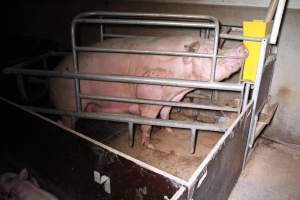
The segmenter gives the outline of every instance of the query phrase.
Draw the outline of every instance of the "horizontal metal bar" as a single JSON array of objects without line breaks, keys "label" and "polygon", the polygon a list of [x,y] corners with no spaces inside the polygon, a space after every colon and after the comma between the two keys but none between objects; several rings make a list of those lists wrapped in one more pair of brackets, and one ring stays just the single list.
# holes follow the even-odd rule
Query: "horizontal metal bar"
[{"label": "horizontal metal bar", "polygon": [[[257,41],[261,42],[263,39],[264,38],[249,37],[240,35],[226,34],[220,33],[219,37],[223,39],[241,40],[252,41]],[[104,37],[110,37],[127,38],[137,38],[135,37],[144,38],[151,38],[149,37],[156,38],[153,36],[147,36],[133,35],[117,34],[104,34]]]},{"label": "horizontal metal bar", "polygon": [[[121,53],[140,54],[155,55],[174,56],[182,56],[197,57],[212,58],[214,54],[198,53],[188,52],[168,51],[151,50],[133,49],[127,49],[121,48],[123,49],[115,48],[102,48],[96,47],[78,46],[74,46],[75,50],[79,51],[90,52],[96,52],[115,53]],[[217,58],[237,59],[244,59],[244,57],[233,56],[229,56],[217,55]]]},{"label": "horizontal metal bar", "polygon": [[250,37],[248,37],[240,35],[226,34],[222,34],[222,33],[218,36],[221,38],[225,39],[240,40],[255,41],[262,42],[260,41],[264,40],[264,38]]},{"label": "horizontal metal bar", "polygon": [[128,19],[96,19],[83,18],[79,19],[74,19],[73,23],[90,23],[109,24],[118,24],[135,25],[164,26],[181,27],[202,28],[215,28],[215,24],[211,23],[192,22],[174,21],[151,20]]},{"label": "horizontal metal bar", "polygon": [[3,72],[9,74],[17,74],[32,75],[50,77],[54,77],[72,79],[76,78],[84,80],[99,81],[119,82],[132,83],[138,83],[156,85],[162,85],[173,86],[193,88],[212,89],[220,90],[235,91],[243,91],[243,84],[235,83],[208,82],[204,82],[192,80],[172,79],[162,78],[146,77],[130,76],[104,75],[85,73],[74,73],[63,71],[64,72],[59,71],[39,70],[22,69],[12,68],[5,68]]},{"label": "horizontal metal bar", "polygon": [[57,52],[55,51],[51,51],[50,53],[49,51],[49,56],[65,56],[71,53],[70,51],[61,51]]},{"label": "horizontal metal bar", "polygon": [[43,61],[43,60],[47,59],[51,56],[65,56],[71,52],[47,52],[47,53],[40,55],[29,58],[22,62],[11,66],[9,67],[16,68],[23,68],[23,67],[35,62]]},{"label": "horizontal metal bar", "polygon": [[35,111],[35,112],[53,114],[68,116],[71,116],[80,118],[100,120],[107,120],[117,122],[131,123],[138,124],[144,124],[158,126],[163,126],[177,128],[191,129],[192,128],[199,130],[211,131],[220,132],[224,132],[227,130],[222,127],[214,124],[203,123],[194,121],[186,121],[168,120],[148,118],[144,117],[127,114],[105,113],[101,112],[97,113],[83,112],[74,112],[64,111],[52,109],[43,108],[27,106],[24,106],[25,109],[29,109]]},{"label": "horizontal metal bar", "polygon": [[80,94],[80,97],[86,99],[97,100],[110,101],[125,102],[129,103],[148,104],[155,105],[170,106],[175,107],[192,108],[210,110],[214,110],[225,111],[236,112],[239,110],[238,109],[227,106],[222,107],[222,106],[207,105],[203,105],[192,103],[173,102],[167,101],[156,100],[144,99],[137,99],[120,97],[104,96],[97,96]]},{"label": "horizontal metal bar", "polygon": [[186,15],[179,14],[151,13],[128,12],[111,12],[99,11],[95,11],[93,12],[86,12],[78,14],[74,19],[78,19],[86,17],[90,17],[89,18],[93,16],[98,18],[101,17],[124,17],[129,18],[127,17],[134,18],[141,18],[160,19],[175,19],[196,20],[208,20],[216,22],[218,22],[217,18],[211,16],[205,15]]},{"label": "horizontal metal bar", "polygon": [[48,52],[48,53],[43,54],[41,55],[28,58],[24,61],[20,63],[10,66],[10,67],[17,68],[21,68],[31,63],[41,61],[51,55],[52,54]]},{"label": "horizontal metal bar", "polygon": [[120,34],[115,34],[105,33],[103,35],[104,37],[119,38],[154,38],[152,39],[156,38],[155,36],[151,36],[137,35]]}]

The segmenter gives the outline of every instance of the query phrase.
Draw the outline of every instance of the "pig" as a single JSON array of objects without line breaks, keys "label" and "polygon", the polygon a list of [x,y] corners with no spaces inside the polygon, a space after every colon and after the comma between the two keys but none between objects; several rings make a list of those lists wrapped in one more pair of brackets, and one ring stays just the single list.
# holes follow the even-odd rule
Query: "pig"
[{"label": "pig", "polygon": [[55,196],[40,188],[35,178],[30,178],[32,179],[28,180],[28,172],[26,168],[24,168],[19,174],[11,173],[6,173],[1,175],[0,178],[0,192],[5,200],[58,200]]},{"label": "pig", "polygon": [[[182,79],[189,80],[206,81],[210,80],[211,66],[212,59],[208,58],[177,56],[167,56],[155,55],[133,54],[88,52],[81,52],[78,57],[79,71],[83,73],[90,73],[110,75],[122,75]],[[100,95],[132,98],[173,101],[179,102],[186,94],[195,88],[190,88],[156,85],[120,83],[112,82],[90,81],[82,80],[80,83],[81,93],[89,95]],[[169,36],[171,37],[127,38],[117,38],[104,40],[103,42],[94,44],[95,47],[110,48],[132,49],[155,50],[174,51],[189,52],[212,53],[213,41],[190,36]],[[83,99],[81,102],[82,108],[85,112],[101,112],[126,113],[151,118],[157,118],[159,114],[162,119],[168,119],[171,107],[155,105],[100,101]],[[75,93],[73,80],[57,78],[52,78],[50,81],[50,97],[55,107],[58,109],[69,111],[75,111]],[[242,45],[236,48],[224,50],[220,49],[219,54],[227,56],[237,56],[241,59],[218,59],[216,69],[215,80],[220,81],[228,77],[239,70],[243,64],[243,59],[248,53],[245,47]],[[151,125],[141,125],[142,139],[142,144],[150,148],[155,148],[150,142]],[[73,72],[73,64],[72,57],[70,54],[54,69],[58,71],[68,71]],[[75,122],[72,118],[63,116],[61,120],[62,124],[70,128]]]}]

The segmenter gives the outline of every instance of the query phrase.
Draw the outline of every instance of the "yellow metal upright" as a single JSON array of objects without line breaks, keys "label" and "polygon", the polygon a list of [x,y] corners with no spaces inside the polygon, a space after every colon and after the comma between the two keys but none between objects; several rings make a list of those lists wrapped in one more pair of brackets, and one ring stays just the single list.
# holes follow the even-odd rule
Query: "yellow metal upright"
[{"label": "yellow metal upright", "polygon": [[[260,46],[261,46],[260,42],[252,41],[243,41],[244,45],[248,48],[249,54],[245,61],[243,73],[243,80],[246,81],[250,81],[254,83],[256,79],[256,74],[260,51]],[[244,21],[243,24],[243,34],[244,36],[253,37],[258,37],[262,38],[266,36],[267,35],[269,26],[268,23],[262,20],[253,20],[251,21]]]}]

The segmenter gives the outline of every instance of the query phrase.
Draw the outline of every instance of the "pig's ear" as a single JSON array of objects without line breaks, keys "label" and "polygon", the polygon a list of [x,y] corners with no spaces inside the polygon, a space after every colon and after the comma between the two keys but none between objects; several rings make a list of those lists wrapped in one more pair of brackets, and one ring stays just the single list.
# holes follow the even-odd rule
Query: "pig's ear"
[{"label": "pig's ear", "polygon": [[[199,41],[197,41],[192,43],[188,45],[186,45],[184,46],[185,50],[189,52],[196,52],[200,49],[200,45]],[[183,60],[184,64],[190,64],[192,60],[193,57],[187,56],[183,57]]]},{"label": "pig's ear", "polygon": [[28,172],[26,168],[22,169],[23,170],[19,173],[19,177],[21,180],[25,180],[28,179]]}]

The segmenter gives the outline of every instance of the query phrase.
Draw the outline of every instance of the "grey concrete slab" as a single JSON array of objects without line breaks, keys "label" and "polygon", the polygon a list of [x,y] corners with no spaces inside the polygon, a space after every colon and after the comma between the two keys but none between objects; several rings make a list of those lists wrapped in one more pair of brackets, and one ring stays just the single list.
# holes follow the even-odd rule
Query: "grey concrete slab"
[{"label": "grey concrete slab", "polygon": [[300,145],[289,145],[276,143],[266,139],[259,139],[258,144],[240,177],[228,200],[265,200],[269,199],[274,200],[300,200]]}]

